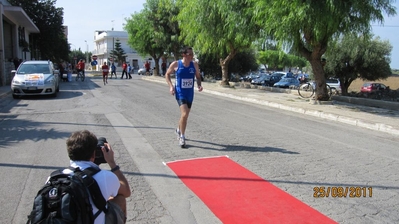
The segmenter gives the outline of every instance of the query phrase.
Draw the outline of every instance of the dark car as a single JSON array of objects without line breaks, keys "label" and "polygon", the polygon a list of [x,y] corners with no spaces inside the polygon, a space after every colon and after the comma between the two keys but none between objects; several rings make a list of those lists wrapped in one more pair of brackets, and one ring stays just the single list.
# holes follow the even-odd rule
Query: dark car
[{"label": "dark car", "polygon": [[264,84],[264,80],[268,78],[266,77],[270,76],[266,74],[262,74],[257,78],[252,80],[251,83],[251,84],[256,85],[262,85],[263,82]]},{"label": "dark car", "polygon": [[294,78],[282,78],[281,80],[273,85],[273,87],[284,88],[289,88],[293,86],[298,87],[300,82],[299,81],[298,79]]},{"label": "dark car", "polygon": [[281,80],[282,74],[274,74],[267,76],[265,80],[261,83],[261,85],[266,86],[272,86],[277,82]]}]

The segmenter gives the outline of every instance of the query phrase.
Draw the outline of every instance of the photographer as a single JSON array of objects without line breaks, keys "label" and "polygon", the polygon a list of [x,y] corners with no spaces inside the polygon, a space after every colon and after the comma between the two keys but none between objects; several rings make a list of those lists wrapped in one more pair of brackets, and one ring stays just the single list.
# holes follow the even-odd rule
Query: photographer
[{"label": "photographer", "polygon": [[[102,194],[107,201],[108,211],[106,216],[103,211],[96,219],[94,223],[122,223],[126,221],[126,198],[131,195],[130,187],[126,179],[116,163],[114,159],[114,151],[104,138],[97,138],[94,134],[86,130],[72,133],[66,142],[68,154],[70,161],[70,166],[75,168],[78,167],[83,170],[89,167],[97,167],[101,163],[107,163],[112,171],[102,170],[94,175],[93,177],[98,184]],[[93,212],[95,214],[98,210],[92,202]],[[63,173],[73,172],[68,169],[67,168]]]}]

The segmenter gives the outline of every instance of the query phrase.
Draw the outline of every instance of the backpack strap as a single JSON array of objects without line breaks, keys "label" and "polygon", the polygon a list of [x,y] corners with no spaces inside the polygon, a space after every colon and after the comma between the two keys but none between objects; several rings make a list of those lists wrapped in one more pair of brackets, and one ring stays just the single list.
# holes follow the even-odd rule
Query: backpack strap
[{"label": "backpack strap", "polygon": [[99,210],[99,212],[95,214],[95,218],[99,215],[101,211],[102,211],[107,214],[108,210],[106,206],[107,202],[104,198],[99,187],[97,182],[96,181],[93,177],[94,175],[100,171],[101,170],[93,167],[88,167],[90,168],[87,168],[82,171],[78,168],[73,168],[74,174],[82,181],[89,191],[93,202],[95,205]]}]

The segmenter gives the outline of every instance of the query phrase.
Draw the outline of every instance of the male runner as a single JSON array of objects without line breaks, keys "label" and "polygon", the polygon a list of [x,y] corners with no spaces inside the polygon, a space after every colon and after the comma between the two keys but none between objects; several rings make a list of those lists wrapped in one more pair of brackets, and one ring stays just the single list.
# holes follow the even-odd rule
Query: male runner
[{"label": "male runner", "polygon": [[[179,144],[183,149],[185,146],[185,132],[188,118],[191,107],[193,102],[194,96],[194,80],[196,77],[198,91],[202,91],[203,89],[201,85],[201,77],[199,71],[199,67],[197,62],[193,61],[193,51],[191,47],[186,47],[182,53],[183,59],[171,63],[167,71],[165,76],[167,82],[169,86],[171,95],[175,95],[175,97],[179,106],[181,115],[179,121],[178,128],[175,130],[179,140]],[[176,73],[176,79],[175,86],[172,84],[170,75],[173,73]]]}]

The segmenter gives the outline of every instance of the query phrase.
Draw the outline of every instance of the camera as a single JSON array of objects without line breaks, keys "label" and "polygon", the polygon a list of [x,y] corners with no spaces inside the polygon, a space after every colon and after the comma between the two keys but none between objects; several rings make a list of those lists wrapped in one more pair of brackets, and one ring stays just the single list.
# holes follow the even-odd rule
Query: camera
[{"label": "camera", "polygon": [[104,158],[103,152],[102,152],[101,148],[104,147],[108,153],[108,149],[104,144],[104,143],[108,143],[105,137],[99,137],[98,140],[97,147],[95,153],[95,158],[94,163],[98,165],[102,163],[107,163]]}]

